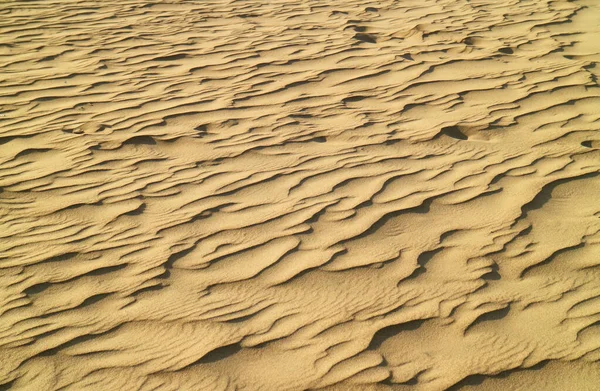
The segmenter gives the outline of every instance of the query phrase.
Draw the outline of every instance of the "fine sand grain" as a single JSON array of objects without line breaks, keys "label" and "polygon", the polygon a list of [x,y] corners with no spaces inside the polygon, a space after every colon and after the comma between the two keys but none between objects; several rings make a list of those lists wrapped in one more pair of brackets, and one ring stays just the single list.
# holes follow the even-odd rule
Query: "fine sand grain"
[{"label": "fine sand grain", "polygon": [[600,391],[600,85],[600,2],[596,0],[382,0],[378,1],[290,0],[102,0],[1,0],[0,5],[0,390],[49,391],[304,391],[442,391]]}]

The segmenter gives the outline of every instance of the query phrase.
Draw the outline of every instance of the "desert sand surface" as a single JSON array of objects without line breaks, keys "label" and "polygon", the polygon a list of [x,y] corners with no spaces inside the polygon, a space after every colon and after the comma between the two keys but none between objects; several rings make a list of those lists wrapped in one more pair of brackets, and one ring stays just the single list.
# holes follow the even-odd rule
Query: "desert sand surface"
[{"label": "desert sand surface", "polygon": [[593,0],[387,0],[373,1],[259,0],[145,1],[3,0],[0,4],[0,390],[251,391],[369,391],[600,390],[600,65],[600,2]]}]

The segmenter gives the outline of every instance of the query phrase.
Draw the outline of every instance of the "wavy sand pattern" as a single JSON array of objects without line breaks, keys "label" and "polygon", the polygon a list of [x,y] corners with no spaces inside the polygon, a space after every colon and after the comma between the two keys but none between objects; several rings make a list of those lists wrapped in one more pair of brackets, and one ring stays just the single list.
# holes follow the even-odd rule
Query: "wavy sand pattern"
[{"label": "wavy sand pattern", "polygon": [[319,1],[313,0],[1,1],[0,11],[0,390],[191,390],[428,390],[599,390],[600,378],[600,68],[600,4],[595,0],[443,0]]}]

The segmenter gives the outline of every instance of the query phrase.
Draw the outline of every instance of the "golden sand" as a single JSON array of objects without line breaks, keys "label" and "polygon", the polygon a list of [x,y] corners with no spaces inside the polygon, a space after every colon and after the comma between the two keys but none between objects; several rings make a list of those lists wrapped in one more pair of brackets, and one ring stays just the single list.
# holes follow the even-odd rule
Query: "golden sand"
[{"label": "golden sand", "polygon": [[382,0],[378,1],[254,0],[143,1],[1,0],[0,5],[0,390],[50,391],[234,391],[336,391],[447,390],[600,391],[600,40],[600,3],[596,0]]}]

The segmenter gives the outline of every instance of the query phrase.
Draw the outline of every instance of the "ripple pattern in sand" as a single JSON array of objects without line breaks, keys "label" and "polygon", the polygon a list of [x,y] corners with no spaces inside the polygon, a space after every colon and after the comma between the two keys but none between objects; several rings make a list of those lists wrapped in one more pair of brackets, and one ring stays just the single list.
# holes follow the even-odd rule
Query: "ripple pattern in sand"
[{"label": "ripple pattern in sand", "polygon": [[508,0],[402,0],[327,2],[311,0],[101,1],[4,1],[0,12],[0,390],[372,390],[427,390],[515,389],[515,376],[535,389],[554,373],[560,381],[580,372],[600,381],[600,173],[599,7],[594,1]]}]

